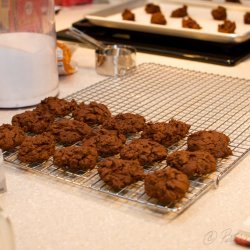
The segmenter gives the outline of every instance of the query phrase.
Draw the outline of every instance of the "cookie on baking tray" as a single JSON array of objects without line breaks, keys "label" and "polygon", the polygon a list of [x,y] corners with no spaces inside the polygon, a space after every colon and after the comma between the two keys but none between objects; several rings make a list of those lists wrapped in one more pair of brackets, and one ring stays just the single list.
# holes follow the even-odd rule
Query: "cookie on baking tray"
[{"label": "cookie on baking tray", "polygon": [[218,6],[217,8],[213,9],[212,8],[211,14],[213,18],[213,19],[218,20],[225,20],[227,17],[227,13],[226,8],[222,6]]},{"label": "cookie on baking tray", "polygon": [[244,23],[246,24],[250,24],[250,12],[246,12],[244,15]]},{"label": "cookie on baking tray", "polygon": [[112,117],[108,120],[107,120],[103,123],[103,127],[107,129],[120,131],[119,132],[121,133],[126,134],[134,133],[142,131],[145,125],[145,118],[142,116],[138,114],[128,113],[121,113],[117,115]]},{"label": "cookie on baking tray", "polygon": [[74,111],[73,114],[73,118],[76,120],[85,122],[90,125],[95,125],[95,124],[99,125],[103,123],[103,122],[111,117],[111,113],[107,106],[101,103],[93,102],[88,103],[90,104],[86,104],[83,102],[81,103],[80,103]]},{"label": "cookie on baking tray", "polygon": [[86,146],[78,146],[72,145],[74,146],[70,146],[56,150],[54,154],[53,161],[54,165],[55,165],[66,170],[73,172],[83,171],[94,168],[96,164],[98,159],[98,155],[97,151],[94,147]]},{"label": "cookie on baking tray", "polygon": [[229,144],[230,140],[228,136],[221,132],[216,131],[212,130],[208,131],[204,130],[205,131],[199,131],[194,133],[190,135],[189,136],[187,140],[188,150],[191,151],[196,151],[198,150],[207,151],[211,154],[216,158],[223,158],[232,155],[232,151],[229,147]]},{"label": "cookie on baking tray", "polygon": [[55,150],[55,146],[54,137],[49,133],[45,132],[45,133],[30,137],[31,136],[27,136],[22,143],[18,151],[18,156],[17,156],[20,161],[26,163],[40,163],[49,159],[49,157],[53,155]]},{"label": "cookie on baking tray", "polygon": [[218,32],[227,33],[234,33],[236,28],[236,23],[232,21],[228,20],[224,20],[224,22],[223,23],[218,25]]},{"label": "cookie on baking tray", "polygon": [[161,12],[160,6],[152,3],[149,3],[145,5],[145,9],[146,13],[151,14]]},{"label": "cookie on baking tray", "polygon": [[182,20],[182,26],[183,28],[198,29],[202,29],[202,27],[196,22],[198,21],[196,21],[192,18],[188,16],[186,18],[185,16]]},{"label": "cookie on baking tray", "polygon": [[82,140],[87,137],[91,135],[92,131],[92,130],[86,123],[79,121],[75,120],[64,119],[56,121],[52,124],[51,124],[48,130],[55,138],[56,142],[66,145],[74,144],[75,143]]},{"label": "cookie on baking tray", "polygon": [[91,137],[90,138],[83,141],[83,146],[87,145],[91,145],[96,147],[97,150],[99,155],[104,157],[113,155],[118,154],[126,141],[126,137],[122,134],[115,130],[112,130],[100,129],[96,131],[95,131]]},{"label": "cookie on baking tray", "polygon": [[21,128],[26,132],[29,132],[37,134],[45,132],[48,128],[50,124],[52,124],[54,120],[54,116],[50,113],[46,111],[47,110],[42,111],[39,109],[35,109],[31,111],[26,111],[22,113],[13,116],[12,119],[12,124]]},{"label": "cookie on baking tray", "polygon": [[119,190],[125,187],[138,181],[143,179],[144,175],[144,171],[142,166],[141,166],[137,160],[125,160],[112,157],[110,157],[105,159],[105,160],[98,163],[98,173],[100,177],[104,182],[115,190]]},{"label": "cookie on baking tray", "polygon": [[161,161],[165,159],[166,159],[167,153],[167,149],[162,145],[152,140],[148,139],[135,139],[130,143],[124,146],[120,153],[120,157],[123,159],[130,160],[137,160],[143,165],[152,163],[157,161]]},{"label": "cookie on baking tray", "polygon": [[171,17],[176,18],[184,17],[188,15],[187,10],[188,9],[187,5],[183,5],[183,6],[172,11],[171,16]]},{"label": "cookie on baking tray", "polygon": [[203,151],[196,151],[192,152],[184,150],[179,150],[181,151],[176,151],[169,155],[168,154],[167,161],[168,165],[179,170],[187,175],[188,177],[199,176],[205,175],[215,171],[216,169],[216,161],[213,155],[212,156],[209,152]]},{"label": "cookie on baking tray", "polygon": [[158,13],[154,13],[152,14],[150,22],[153,24],[155,24],[166,25],[167,23],[167,21],[165,17],[161,12],[156,12]]},{"label": "cookie on baking tray", "polygon": [[162,203],[171,202],[175,202],[179,200],[184,197],[189,188],[190,184],[187,175],[176,169],[169,167],[167,168],[155,171],[146,175],[145,174],[144,186],[146,194],[151,198],[155,198],[156,199]]},{"label": "cookie on baking tray", "polygon": [[126,9],[122,12],[122,16],[123,20],[134,21],[135,21],[135,14],[132,12],[130,11],[132,10]]},{"label": "cookie on baking tray", "polygon": [[75,100],[68,101],[64,99],[60,99],[57,97],[50,97],[43,99],[40,104],[37,105],[36,109],[42,110],[43,111],[45,110],[52,114],[56,117],[62,117],[67,115],[73,111],[76,108],[77,104]]},{"label": "cookie on baking tray", "polygon": [[23,130],[20,127],[8,124],[2,124],[0,127],[0,149],[5,150],[9,150],[13,149],[21,144],[25,138],[25,134]]},{"label": "cookie on baking tray", "polygon": [[147,123],[145,127],[141,136],[142,138],[146,138],[151,139],[167,147],[168,147],[172,145],[182,139],[187,135],[190,128],[190,125],[185,123],[184,122],[173,119],[172,119],[168,122],[159,122],[153,123],[151,122]]}]

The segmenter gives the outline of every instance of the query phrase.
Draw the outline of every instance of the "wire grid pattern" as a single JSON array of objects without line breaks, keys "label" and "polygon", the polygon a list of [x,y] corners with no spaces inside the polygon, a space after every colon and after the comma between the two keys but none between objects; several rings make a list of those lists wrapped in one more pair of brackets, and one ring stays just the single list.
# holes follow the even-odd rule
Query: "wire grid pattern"
[{"label": "wire grid pattern", "polygon": [[[89,87],[67,97],[70,101],[73,97],[78,103],[83,102],[97,101],[106,104],[114,115],[123,112],[129,112],[141,114],[149,121],[167,121],[172,118],[178,119],[191,125],[190,133],[200,130],[216,130],[224,133],[230,137],[230,146],[233,152],[232,156],[217,161],[217,171],[207,176],[195,178],[190,180],[191,185],[185,197],[176,203],[159,204],[157,200],[151,199],[144,193],[144,183],[140,181],[116,192],[103,183],[95,169],[82,173],[70,173],[54,166],[52,159],[42,164],[22,164],[17,159],[16,152],[5,152],[4,157],[7,162],[11,162],[22,168],[32,171],[39,172],[66,182],[89,188],[128,200],[143,204],[150,208],[163,212],[173,212],[177,214],[183,211],[223,178],[250,150],[250,128],[249,124],[250,84],[249,80],[205,73],[173,67],[150,63],[146,63],[138,66],[136,70],[126,76],[118,78],[108,78]],[[169,152],[186,148],[186,139],[168,148]],[[148,167],[145,171],[149,172],[166,167],[166,161]]]}]

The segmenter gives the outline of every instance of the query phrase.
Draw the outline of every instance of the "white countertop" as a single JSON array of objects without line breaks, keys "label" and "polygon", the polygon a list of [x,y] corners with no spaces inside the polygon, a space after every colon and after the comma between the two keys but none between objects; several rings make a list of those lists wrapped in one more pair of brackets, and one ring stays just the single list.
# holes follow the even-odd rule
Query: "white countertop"
[{"label": "white countertop", "polygon": [[[182,214],[173,220],[169,220],[168,216],[156,213],[147,209],[133,204],[115,200],[102,194],[96,192],[67,185],[45,177],[9,167],[4,167],[7,180],[8,192],[0,195],[0,205],[12,221],[15,236],[16,250],[33,250],[37,249],[46,250],[105,250],[155,249],[159,250],[174,249],[188,249],[192,250],[205,249],[242,249],[233,243],[233,237],[242,223],[250,214],[250,173],[249,169],[250,155],[248,156],[222,180],[218,189],[212,189]],[[94,62],[94,50],[79,47],[75,53],[73,60],[78,61],[78,72],[73,75],[60,78],[60,97],[64,97],[105,78],[96,74]],[[154,62],[173,66],[250,79],[250,58],[234,67],[227,67],[165,57],[138,53],[137,58],[138,64],[145,62]],[[57,23],[57,30],[68,27],[73,21],[80,20],[85,13],[104,7],[103,4],[64,8],[56,17]],[[0,110],[0,123],[10,123],[12,115],[23,112],[22,108],[15,110]]]}]

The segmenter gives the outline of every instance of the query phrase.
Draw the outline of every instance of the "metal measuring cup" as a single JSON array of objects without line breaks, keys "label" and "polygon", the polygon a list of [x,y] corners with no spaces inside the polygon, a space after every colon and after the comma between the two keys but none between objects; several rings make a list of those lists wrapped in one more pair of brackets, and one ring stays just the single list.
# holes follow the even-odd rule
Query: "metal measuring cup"
[{"label": "metal measuring cup", "polygon": [[132,70],[136,68],[136,50],[134,47],[125,45],[118,44],[112,45],[106,45],[101,42],[73,27],[71,27],[67,33],[80,41],[87,42],[96,48],[95,53],[96,71],[98,74],[112,76],[122,76],[126,74]]}]

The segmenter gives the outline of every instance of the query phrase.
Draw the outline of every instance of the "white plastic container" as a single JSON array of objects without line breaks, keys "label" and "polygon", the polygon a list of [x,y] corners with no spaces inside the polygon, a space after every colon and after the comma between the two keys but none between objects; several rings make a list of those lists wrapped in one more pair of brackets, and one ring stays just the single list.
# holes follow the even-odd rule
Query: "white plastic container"
[{"label": "white plastic container", "polygon": [[6,216],[1,207],[0,208],[0,249],[5,250],[15,250],[15,244],[13,230],[12,225],[10,219]]},{"label": "white plastic container", "polygon": [[46,97],[50,96],[54,96],[58,94],[58,75],[56,57],[56,40],[55,35],[54,12],[53,0],[38,0],[34,1],[24,0],[4,1],[0,0],[0,8],[1,12],[0,19],[0,93],[0,108],[12,108],[29,106],[37,104]]}]

